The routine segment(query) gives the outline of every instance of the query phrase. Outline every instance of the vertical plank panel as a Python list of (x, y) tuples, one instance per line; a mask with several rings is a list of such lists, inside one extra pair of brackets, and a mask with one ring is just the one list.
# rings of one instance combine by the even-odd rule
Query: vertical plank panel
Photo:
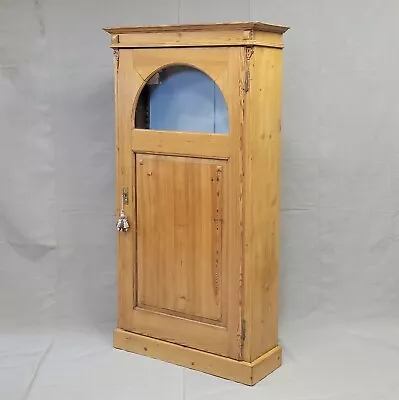
[(281, 72), (282, 52), (278, 49), (256, 47), (249, 60), (250, 86), (246, 101), (245, 150), (245, 230), (244, 234), (245, 252), (245, 302), (246, 338), (244, 348), (245, 360), (252, 361), (278, 344), (278, 275), (279, 217), (280, 134), (281, 84)]

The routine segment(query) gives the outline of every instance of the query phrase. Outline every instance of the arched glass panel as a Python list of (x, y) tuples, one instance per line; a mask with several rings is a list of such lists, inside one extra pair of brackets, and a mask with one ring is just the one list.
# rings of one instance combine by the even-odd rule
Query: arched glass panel
[(228, 133), (229, 127), (227, 107), (223, 96), (218, 86), (208, 75), (193, 67), (178, 65), (164, 68), (152, 76), (148, 81), (140, 94), (135, 115), (135, 127), (142, 129), (215, 133)]

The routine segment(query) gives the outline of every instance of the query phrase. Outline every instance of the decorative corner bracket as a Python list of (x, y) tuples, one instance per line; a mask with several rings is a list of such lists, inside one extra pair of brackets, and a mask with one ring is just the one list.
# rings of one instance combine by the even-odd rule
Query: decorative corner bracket
[(114, 48), (113, 51), (114, 63), (116, 70), (117, 71), (119, 67), (119, 50), (118, 48)]
[(250, 60), (254, 52), (254, 50), (252, 46), (247, 46), (246, 49), (246, 56), (247, 60)]
[(245, 58), (246, 56), (245, 65), (245, 72), (243, 85), (243, 89), (246, 93), (247, 92), (250, 90), (250, 75), (249, 62), (254, 52), (253, 46), (248, 46), (246, 47), (246, 51)]

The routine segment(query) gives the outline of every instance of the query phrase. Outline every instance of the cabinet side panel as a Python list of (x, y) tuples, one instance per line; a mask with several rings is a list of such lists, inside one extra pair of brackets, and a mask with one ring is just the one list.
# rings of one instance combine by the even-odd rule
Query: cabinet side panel
[(244, 343), (244, 360), (252, 361), (276, 346), (278, 341), (278, 264), (279, 232), (279, 197), (281, 106), (281, 75), (282, 51), (278, 49), (255, 47), (253, 54), (248, 53), (249, 85), (245, 106), (244, 168), (245, 174), (244, 201), (244, 291), (244, 316), (246, 331)]

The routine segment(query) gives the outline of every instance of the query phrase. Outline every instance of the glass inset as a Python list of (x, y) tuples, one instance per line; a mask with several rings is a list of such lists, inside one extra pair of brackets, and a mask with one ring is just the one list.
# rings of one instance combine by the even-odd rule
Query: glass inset
[(140, 94), (135, 115), (135, 127), (142, 129), (212, 133), (228, 133), (229, 127), (227, 107), (223, 96), (218, 86), (208, 75), (193, 67), (179, 65), (167, 67), (153, 75), (148, 81)]

